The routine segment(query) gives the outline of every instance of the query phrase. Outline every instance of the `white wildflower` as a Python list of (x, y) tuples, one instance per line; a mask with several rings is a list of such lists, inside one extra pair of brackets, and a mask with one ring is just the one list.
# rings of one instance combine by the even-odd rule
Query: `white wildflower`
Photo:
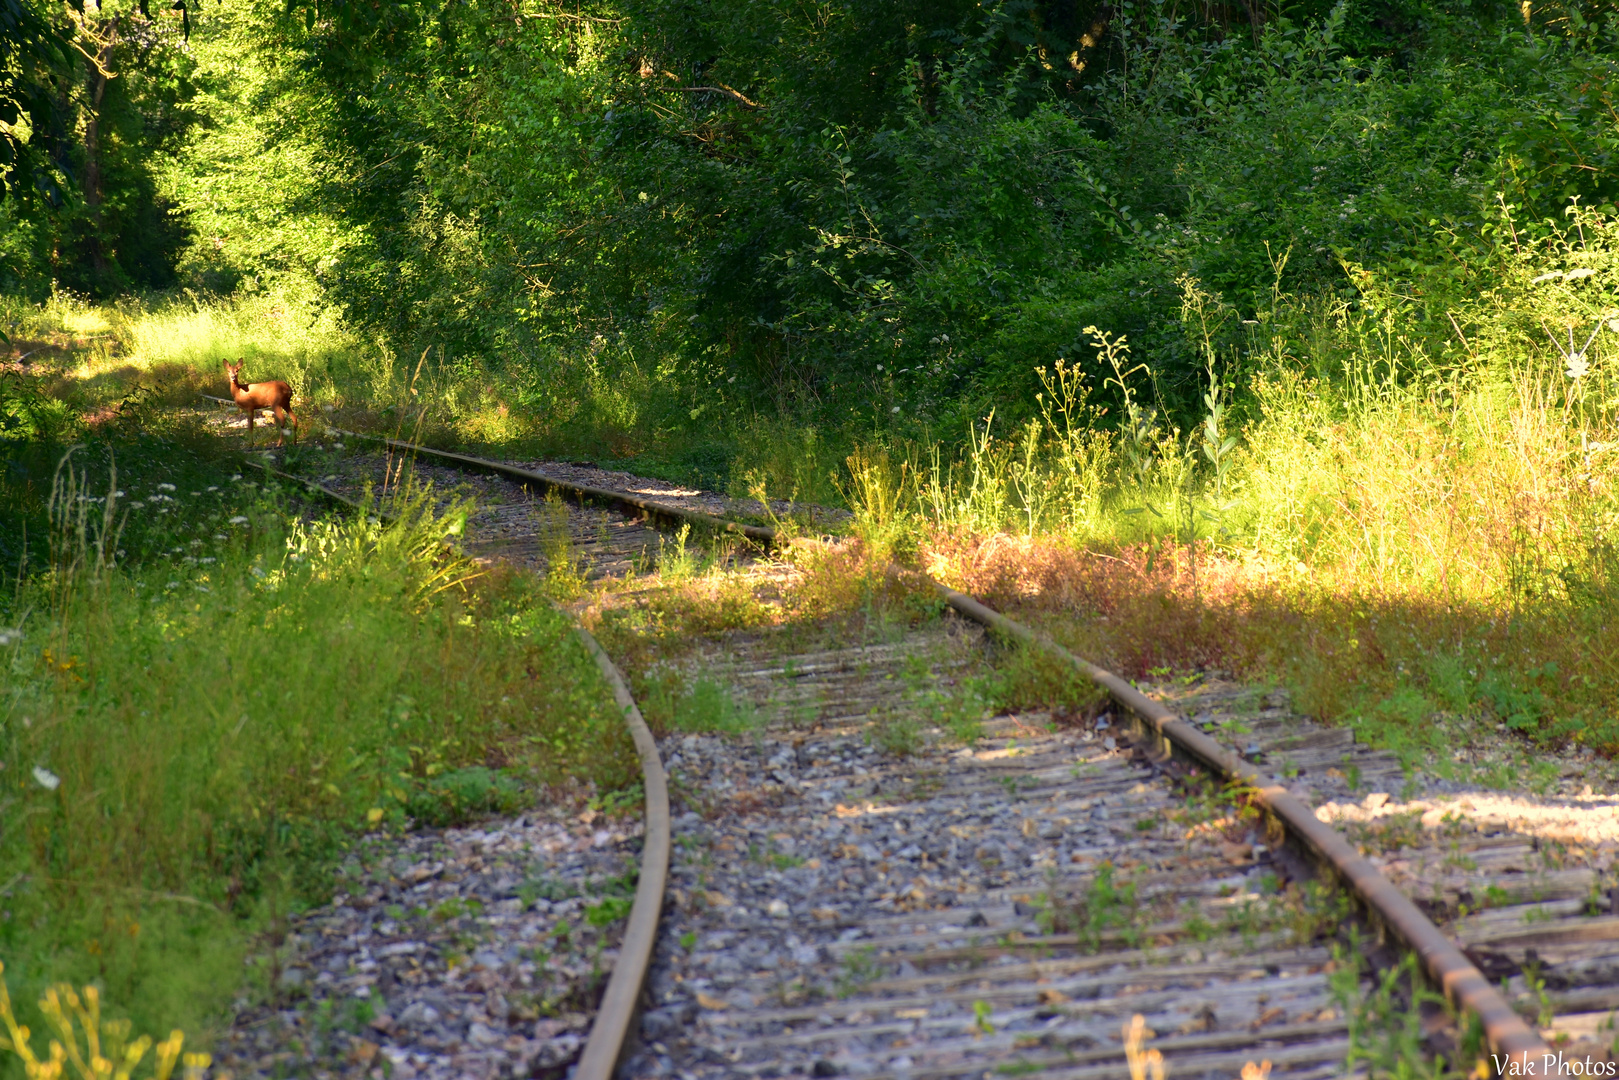
[(1589, 372), (1589, 364), (1583, 353), (1574, 353), (1568, 357), (1565, 373), (1569, 379), (1576, 381)]
[(19, 629), (0, 629), (0, 647), (8, 646), (20, 640), (23, 636), (23, 632)]
[(240, 525), (248, 523), (249, 519), (245, 516), (238, 515), (229, 519), (229, 524), (236, 525)]
[(211, 493), (219, 491), (219, 487), (217, 485), (213, 486), (209, 486), (206, 490)]
[(229, 479), (234, 482), (242, 479), (242, 474), (233, 474)]
[(35, 766), (32, 771), (33, 776), (37, 783), (48, 791), (54, 791), (60, 786), (61, 780), (56, 774), (41, 766)]
[(168, 483), (161, 483), (157, 486), (160, 491), (173, 492), (177, 490), (174, 484)]
[(900, 413), (902, 409), (898, 406), (896, 406), (891, 409), (891, 413), (896, 414)]

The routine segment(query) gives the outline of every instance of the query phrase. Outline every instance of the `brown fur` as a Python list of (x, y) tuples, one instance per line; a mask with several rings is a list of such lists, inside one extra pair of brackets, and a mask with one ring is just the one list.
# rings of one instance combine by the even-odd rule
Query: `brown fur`
[(296, 426), (297, 420), (291, 411), (292, 391), (288, 383), (278, 380), (243, 385), (238, 378), (241, 367), (241, 358), (235, 363), (226, 363), (225, 367), (229, 378), (232, 397), (247, 416), (248, 432), (251, 441), (256, 409), (270, 408), (274, 415), (278, 433), (277, 447), (283, 444), (282, 432), (288, 419)]

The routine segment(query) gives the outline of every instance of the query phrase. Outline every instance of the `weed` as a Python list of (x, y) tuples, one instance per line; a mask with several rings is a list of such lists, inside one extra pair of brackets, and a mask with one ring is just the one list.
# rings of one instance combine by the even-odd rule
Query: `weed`
[(756, 731), (762, 722), (751, 702), (737, 699), (723, 683), (707, 677), (700, 677), (688, 684), (670, 672), (643, 697), (643, 713), (656, 730), (741, 735)]
[(1076, 932), (1080, 948), (1090, 952), (1099, 952), (1107, 935), (1119, 932), (1129, 947), (1136, 947), (1142, 938), (1139, 920), (1142, 913), (1136, 901), (1136, 886), (1132, 880), (1120, 883), (1115, 880), (1116, 871), (1111, 863), (1103, 863), (1079, 893), (1065, 902), (1052, 904), (1052, 928), (1057, 932)]
[(587, 801), (587, 809), (610, 818), (632, 817), (639, 813), (645, 802), (644, 788), (640, 782), (630, 786), (593, 795)]
[[(1, 672), (0, 747), (6, 760), (35, 764), (57, 781), (50, 791), (19, 769), (5, 772), (20, 824), (0, 838), (0, 877), (21, 879), (0, 922), (0, 946), (38, 989), (60, 978), (107, 978), (129, 996), (139, 1024), (156, 1014), (204, 1024), (201, 1010), (238, 980), (246, 942), (277, 912), (321, 895), (350, 838), (416, 820), (449, 823), (524, 806), (535, 784), (582, 773), (610, 791), (634, 773), (634, 754), (566, 620), (524, 584), (499, 573), (483, 574), (443, 544), (449, 527), (420, 488), (400, 492), (390, 521), (286, 520), (275, 496), (236, 491), (248, 511), (211, 555), (123, 564), (97, 556), (96, 540), (115, 535), (71, 522), (56, 550), (69, 573), (26, 581), (11, 605), (25, 634)], [(224, 509), (200, 482), (192, 491), (157, 476), (138, 454), (121, 458), (117, 484), (131, 494), (170, 496), (203, 526)], [(231, 485), (227, 462), (210, 478)], [(125, 548), (141, 530), (125, 527)]]
[(657, 564), (660, 577), (667, 583), (677, 584), (689, 581), (697, 571), (697, 554), (687, 549), (692, 527), (688, 522), (682, 524), (670, 542), (662, 532), (658, 538), (659, 548)]
[(184, 1034), (174, 1029), (166, 1039), (155, 1043), (146, 1034), (130, 1041), (131, 1024), (126, 1020), (104, 1020), (101, 1015), (100, 990), (91, 984), (78, 991), (66, 983), (50, 987), (39, 1002), (39, 1009), (55, 1037), (50, 1039), (48, 1052), (43, 1060), (34, 1052), (28, 1027), (20, 1025), (14, 1014), (0, 963), (0, 1022), (6, 1029), (0, 1037), (0, 1051), (7, 1051), (22, 1061), (29, 1077), (51, 1078), (63, 1076), (69, 1064), (80, 1077), (131, 1076), (151, 1049), (154, 1053), (149, 1074), (152, 1080), (168, 1080), (179, 1063), (187, 1080), (201, 1080), (212, 1061), (206, 1053), (182, 1053)]
[(587, 904), (584, 909), (586, 922), (593, 927), (602, 928), (628, 917), (633, 905), (633, 897), (623, 896), (604, 897), (597, 904)]
[(908, 709), (885, 709), (876, 715), (865, 731), (868, 743), (886, 754), (896, 757), (908, 757), (919, 753), (927, 743), (921, 723)]
[(1376, 975), (1370, 994), (1361, 990), (1361, 951), (1356, 931), (1351, 927), (1351, 940), (1347, 946), (1333, 945), (1334, 970), (1329, 976), (1329, 987), (1347, 1022), (1349, 1045), (1344, 1068), (1352, 1070), (1364, 1065), (1372, 1076), (1396, 1078), (1441, 1077), (1447, 1074), (1444, 1057), (1430, 1059), (1423, 1046), (1423, 1007), (1449, 1007), (1441, 996), (1426, 987), (1414, 956), (1406, 955), (1399, 963)]
[(861, 991), (881, 975), (881, 966), (874, 947), (862, 946), (849, 951), (843, 958), (835, 985), (837, 998), (845, 998)]
[(992, 1021), (993, 1009), (988, 1002), (981, 1000), (975, 1000), (972, 1005), (974, 1020), (973, 1026), (977, 1033), (984, 1035), (993, 1035), (996, 1029)]

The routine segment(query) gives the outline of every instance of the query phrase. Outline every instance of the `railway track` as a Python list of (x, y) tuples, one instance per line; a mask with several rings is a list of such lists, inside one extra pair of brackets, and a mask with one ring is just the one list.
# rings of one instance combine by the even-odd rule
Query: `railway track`
[[(1057, 658), (1105, 684), (1112, 698), (1068, 711), (1010, 710), (984, 719), (979, 695), (999, 663), (1052, 650), (955, 593), (941, 615), (925, 580), (891, 580), (877, 589), (890, 603), (810, 618), (814, 554), (792, 564), (730, 547), (728, 589), (776, 612), (746, 628), (638, 642), (620, 660), (658, 701), (663, 738), (647, 774), (666, 768), (673, 797), (671, 863), (662, 909), (637, 904), (643, 922), (656, 920), (643, 980), (628, 947), (619, 956), (631, 993), (610, 989), (576, 1076), (679, 1076), (965, 1077), (1037, 1072), (1076, 1080), (1159, 1066), (1172, 1077), (1375, 1075), (1413, 1057), (1512, 1055), (1545, 1076), (1549, 1040), (1576, 1056), (1604, 1052), (1613, 1037), (1602, 1026), (1619, 1002), (1619, 897), (1602, 831), (1613, 803), (1572, 807), (1558, 840), (1438, 793), (1413, 801), (1398, 762), (1292, 713), (1284, 699), (1205, 678), (1161, 690), (1183, 718), (1070, 656)], [(665, 586), (653, 569), (685, 559), (666, 526), (694, 523), (717, 537), (769, 541), (769, 529), (718, 521), (697, 494), (645, 482), (608, 487), (425, 450), (416, 467), (447, 486), (470, 482), (485, 509), (468, 524), (469, 551), (587, 580), (636, 577), (636, 586), (607, 591), (594, 616), (613, 641), (629, 641)], [(384, 469), (382, 455), (354, 454), (323, 488), (349, 496)], [(1485, 1025), (1452, 1014), (1425, 987), (1435, 984)], [(607, 508), (558, 501), (582, 488)], [(1408, 956), (1429, 982), (1398, 978)]]

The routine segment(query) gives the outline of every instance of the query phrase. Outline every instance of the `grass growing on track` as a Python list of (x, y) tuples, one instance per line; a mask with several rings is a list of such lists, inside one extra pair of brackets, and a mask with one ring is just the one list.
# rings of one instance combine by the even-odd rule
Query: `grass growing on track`
[[(297, 908), (322, 899), (331, 869), (354, 837), (414, 819), (445, 824), (523, 804), (544, 784), (593, 780), (610, 789), (634, 778), (634, 752), (567, 620), (516, 576), (483, 572), (444, 546), (456, 518), (438, 515), (422, 492), (394, 503), (400, 519), (386, 526), (359, 519), (300, 520), (278, 494), (237, 476), (217, 442), (172, 431), (166, 438), (91, 446), (75, 455), (86, 467), (75, 490), (57, 486), (74, 521), (56, 515), (53, 556), (0, 601), (0, 807), (0, 952), (17, 1001), (31, 1004), (48, 981), (99, 982), (110, 1010), (130, 1014), (138, 1031), (203, 1030), (244, 986), (243, 957), (251, 940)], [(52, 455), (42, 447), (2, 445), (13, 493), (35, 497), (7, 522), (43, 539)], [(80, 499), (108, 498), (124, 526), (122, 564), (110, 543), (100, 566), (95, 552), (107, 504)], [(134, 541), (167, 534), (172, 544), (135, 562)], [(107, 451), (118, 463), (118, 488), (107, 487)], [(82, 540), (76, 527), (79, 508), (88, 510)]]
[[(861, 543), (995, 597), (1133, 678), (1170, 667), (1221, 667), (1243, 678), (1285, 681), (1307, 711), (1348, 724), (1415, 763), (1513, 785), (1539, 748), (1571, 745), (1619, 756), (1619, 649), (1612, 648), (1619, 590), (1619, 220), (1580, 208), (1530, 240), (1471, 256), (1465, 269), (1482, 287), (1439, 313), (1377, 275), (1351, 267), (1354, 297), (1274, 295), (1255, 312), (1240, 312), (1193, 279), (1182, 279), (1187, 345), (1208, 362), (1203, 415), (1177, 430), (1156, 393), (1161, 369), (1104, 326), (1089, 336), (1095, 352), (1029, 374), (1027, 424), (979, 423), (964, 446), (941, 445), (925, 430), (812, 431), (785, 418), (701, 413), (703, 445), (735, 444), (725, 471), (692, 458), (685, 477), (852, 504)], [(645, 472), (676, 466), (691, 432), (652, 430), (645, 417), (671, 409), (661, 376), (526, 388), (492, 373), (429, 363), (412, 398), (412, 368), (324, 323), (283, 349), (273, 331), (274, 298), (255, 296), (110, 314), (61, 301), (18, 322), (18, 334), (121, 328), (131, 347), (88, 343), (73, 356), (102, 352), (126, 365), (59, 379), (74, 409), (106, 408), (137, 370), (154, 370), (212, 325), (220, 343), (191, 350), (203, 359), (246, 348), (319, 399), (390, 406), (396, 411), (347, 414), (353, 425), (396, 427), (402, 404), (431, 400), (424, 432), (439, 441), (481, 443), (509, 456), (563, 448), (599, 459), (641, 453)], [(674, 621), (720, 626), (745, 616), (719, 589)], [(801, 603), (842, 611), (844, 578), (829, 572), (799, 589)], [(1512, 752), (1448, 763), (1457, 741)], [(558, 356), (559, 369), (596, 371), (593, 358)], [(37, 424), (61, 422), (62, 407), (44, 403)]]

